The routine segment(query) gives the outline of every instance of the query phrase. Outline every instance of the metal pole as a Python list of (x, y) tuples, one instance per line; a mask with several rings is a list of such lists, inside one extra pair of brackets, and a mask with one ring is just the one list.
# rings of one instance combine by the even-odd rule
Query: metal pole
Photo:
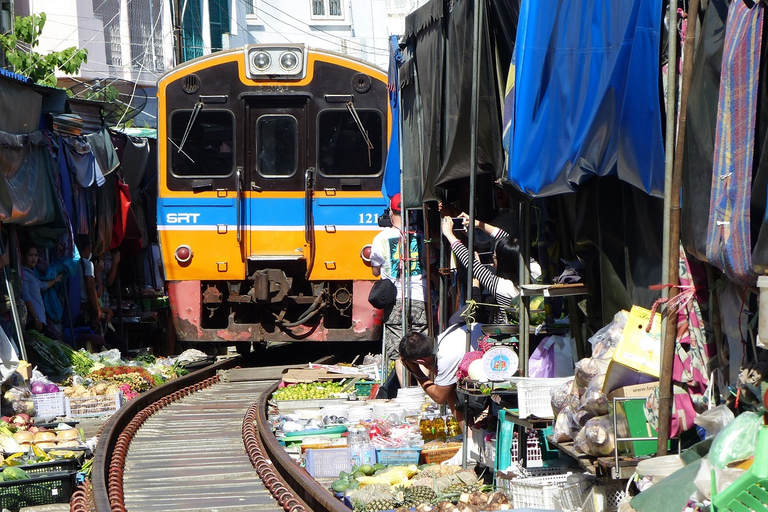
[[(682, 146), (675, 146), (675, 135), (678, 130), (675, 124), (677, 100), (677, 46), (678, 42), (677, 25), (677, 2), (670, 1), (668, 11), (668, 57), (667, 68), (668, 74), (666, 106), (665, 161), (664, 220), (662, 261), (667, 265), (662, 267), (662, 283), (676, 285), (678, 280), (678, 251), (679, 245), (680, 171), (682, 163)], [(676, 330), (676, 316), (667, 309), (667, 315), (662, 325), (662, 343), (659, 406), (659, 417), (657, 451), (659, 455), (665, 455), (667, 451), (672, 405), (672, 366), (675, 346)], [(686, 40), (686, 65), (688, 72), (683, 74), (690, 81), (690, 68), (693, 58), (693, 46), (689, 44), (689, 39), (695, 32), (695, 16), (694, 24)], [(676, 288), (669, 287), (665, 293), (669, 299), (677, 294)], [(684, 124), (679, 124), (679, 130), (684, 133)], [(679, 162), (676, 162), (676, 148), (678, 152)]]
[(180, 0), (172, 0), (173, 16), (174, 46), (174, 54), (175, 60), (174, 65), (177, 66), (184, 62), (183, 41), (183, 20), (181, 2)]
[[(484, 0), (474, 0), (473, 54), (472, 69), (472, 103), (470, 125), (471, 130), (470, 153), (469, 214), (468, 244), (469, 258), (467, 270), (467, 282), (466, 299), (469, 303), (473, 298), (472, 290), (474, 259), (475, 191), (478, 165), (477, 160), (477, 127), (479, 115), (479, 75), (481, 51), (481, 31), (483, 14)], [(467, 468), (467, 448), (468, 434), (467, 419), (465, 415), (464, 422), (464, 441), (462, 445), (462, 467)], [(471, 329), (467, 329), (466, 340), (466, 350), (469, 351), (471, 347)]]
[[(4, 279), (11, 307), (11, 313), (18, 342), (18, 346), (20, 350), (20, 354), (23, 360), (28, 361), (21, 323), (18, 311), (14, 290), (6, 268), (4, 266), (3, 271)], [(0, 254), (5, 253), (1, 235), (0, 237)], [(11, 230), (13, 230), (13, 226), (11, 226)], [(10, 236), (14, 236), (12, 232)]]
[[(519, 209), (519, 224), (520, 228), (519, 239), (520, 250), (519, 257), (519, 282), (521, 285), (530, 283), (530, 270), (529, 266), (530, 254), (530, 202), (520, 202)], [(528, 374), (529, 340), (530, 335), (529, 328), (529, 307), (530, 297), (524, 296), (521, 288), (519, 298), (518, 316), (519, 328), (519, 366), (521, 375), (527, 378)]]

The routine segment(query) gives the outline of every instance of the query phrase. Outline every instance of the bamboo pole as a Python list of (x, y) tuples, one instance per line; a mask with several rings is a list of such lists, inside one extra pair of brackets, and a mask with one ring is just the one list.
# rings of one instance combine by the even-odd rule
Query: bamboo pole
[[(684, 44), (684, 64), (682, 75), (680, 110), (677, 127), (677, 142), (674, 146), (674, 162), (670, 186), (671, 192), (667, 209), (669, 216), (669, 226), (668, 241), (669, 253), (667, 263), (668, 278), (664, 282), (673, 285), (679, 285), (680, 205), (680, 192), (682, 185), (682, 167), (684, 154), (685, 130), (687, 115), (687, 106), (692, 74), (696, 27), (700, 0), (690, 0), (688, 16), (688, 28)], [(672, 370), (677, 330), (677, 316), (674, 311), (667, 310), (663, 340), (662, 365), (660, 379), (659, 408), (659, 421), (657, 449), (659, 455), (666, 455), (671, 415), (673, 403), (672, 380)], [(670, 300), (677, 295), (678, 289), (672, 285), (667, 292)], [(670, 60), (673, 53), (672, 48), (677, 46), (670, 41)], [(673, 9), (671, 5), (677, 6), (676, 2), (670, 2), (670, 14)], [(669, 33), (675, 35), (676, 42), (676, 28)], [(673, 62), (667, 67), (672, 68), (677, 63)], [(672, 127), (668, 123), (667, 128), (668, 134)]]

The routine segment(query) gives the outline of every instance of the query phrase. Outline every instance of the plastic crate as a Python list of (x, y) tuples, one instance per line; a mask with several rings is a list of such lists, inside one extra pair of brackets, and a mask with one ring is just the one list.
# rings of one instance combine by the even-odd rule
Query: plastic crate
[(621, 501), (626, 495), (626, 487), (620, 483), (610, 482), (609, 483), (596, 485), (592, 487), (582, 505), (582, 512), (616, 512)]
[(367, 397), (370, 395), (373, 385), (377, 383), (376, 381), (358, 381), (355, 385), (355, 389), (358, 397)]
[(306, 464), (305, 468), (313, 478), (336, 477), (342, 471), (350, 472), (352, 468), (352, 453), (350, 448), (343, 448), (311, 449), (306, 450), (304, 456)]
[[(313, 478), (336, 478), (341, 471), (349, 472), (353, 469), (352, 456), (353, 454), (351, 448), (345, 447), (340, 448), (308, 449), (304, 452), (305, 468)], [(374, 448), (370, 447), (367, 452), (362, 454), (363, 463), (374, 463), (376, 455)]]
[(79, 469), (79, 465), (77, 460), (73, 458), (67, 459), (59, 459), (46, 462), (42, 462), (34, 464), (16, 466), (29, 474), (46, 473), (60, 471), (75, 471)]
[(56, 393), (46, 393), (33, 395), (33, 401), (37, 417), (41, 417), (46, 418), (63, 416), (66, 412), (65, 396), (64, 392), (58, 392)]
[(572, 377), (558, 378), (525, 378), (521, 377), (512, 379), (516, 385), (518, 398), (518, 402), (519, 418), (524, 419), (533, 416), (544, 419), (553, 419), (554, 415), (551, 406), (551, 398), (550, 391), (554, 388), (558, 387), (572, 379)]
[(497, 478), (497, 484), (510, 499), (514, 508), (534, 508), (555, 510), (558, 503), (561, 499), (561, 492), (565, 487), (570, 473), (561, 473), (534, 477), (509, 479)]
[(122, 403), (122, 393), (111, 395), (94, 396), (86, 397), (66, 397), (66, 416), (71, 417), (95, 417), (113, 414), (119, 409)]
[(390, 448), (376, 449), (376, 462), (386, 465), (403, 465), (418, 464), (421, 452), (421, 448), (415, 447), (409, 447), (405, 448)]
[(28, 479), (5, 482), (0, 482), (0, 509), (6, 508), (11, 512), (18, 512), (21, 508), (69, 502), (76, 485), (75, 480), (77, 471), (62, 471), (58, 472), (40, 473), (32, 476)]

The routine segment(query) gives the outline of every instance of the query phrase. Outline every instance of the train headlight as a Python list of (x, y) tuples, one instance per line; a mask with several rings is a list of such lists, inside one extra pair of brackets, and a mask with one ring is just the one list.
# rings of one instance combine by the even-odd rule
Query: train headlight
[(367, 245), (362, 248), (360, 255), (363, 260), (366, 264), (370, 264), (371, 260), (371, 253), (372, 249), (371, 245)]
[(174, 255), (177, 261), (182, 265), (190, 262), (192, 258), (193, 254), (192, 250), (189, 246), (185, 245), (180, 245), (176, 250)]
[(257, 80), (266, 78), (271, 79), (289, 79), (293, 80), (305, 78), (307, 71), (306, 47), (302, 45), (278, 45), (259, 44), (245, 47), (246, 76), (250, 79)]
[(266, 71), (270, 67), (272, 60), (270, 56), (266, 51), (260, 51), (251, 55), (251, 64), (256, 70), (261, 72)]
[(299, 59), (297, 55), (293, 52), (284, 52), (280, 57), (280, 66), (286, 71), (293, 71), (297, 67), (299, 63)]

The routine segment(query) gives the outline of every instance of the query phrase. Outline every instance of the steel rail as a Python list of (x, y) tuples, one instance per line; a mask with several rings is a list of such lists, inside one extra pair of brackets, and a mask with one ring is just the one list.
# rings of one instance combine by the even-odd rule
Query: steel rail
[[(113, 469), (113, 457), (123, 455), (123, 461), (114, 460), (123, 464), (127, 443), (122, 443), (118, 446), (120, 435), (131, 425), (132, 429), (137, 429), (144, 420), (136, 421), (142, 411), (149, 411), (150, 406), (155, 411), (162, 407), (162, 402), (168, 403), (186, 393), (201, 389), (206, 386), (205, 382), (209, 379), (215, 379), (217, 371), (233, 368), (240, 362), (240, 356), (220, 361), (168, 382), (138, 395), (124, 405), (105, 423), (95, 451), (91, 484), (91, 494), (95, 512), (107, 512), (124, 508), (124, 503), (113, 503), (110, 496), (109, 481), (115, 482), (118, 469)], [(118, 472), (122, 480), (122, 468)], [(112, 488), (122, 487), (113, 484)]]
[[(99, 442), (95, 451), (92, 478), (79, 486), (70, 500), (70, 512), (126, 512), (125, 499), (123, 495), (123, 472), (130, 442), (148, 418), (168, 405), (186, 396), (216, 384), (219, 380), (219, 372), (235, 368), (240, 361), (241, 357), (233, 357), (216, 363), (138, 395), (123, 406), (107, 421), (101, 431)], [(246, 452), (264, 486), (286, 512), (350, 512), (347, 508), (316, 481), (288, 455), (272, 433), (267, 416), (267, 400), (278, 385), (276, 381), (244, 414), (242, 428), (243, 440)]]
[(323, 487), (303, 468), (298, 466), (289, 455), (271, 432), (267, 416), (267, 400), (277, 388), (279, 383), (276, 383), (260, 396), (256, 406), (253, 410), (255, 414), (255, 423), (260, 435), (263, 450), (283, 479), (310, 508), (314, 512), (350, 512), (350, 509), (332, 495), (327, 489)]

